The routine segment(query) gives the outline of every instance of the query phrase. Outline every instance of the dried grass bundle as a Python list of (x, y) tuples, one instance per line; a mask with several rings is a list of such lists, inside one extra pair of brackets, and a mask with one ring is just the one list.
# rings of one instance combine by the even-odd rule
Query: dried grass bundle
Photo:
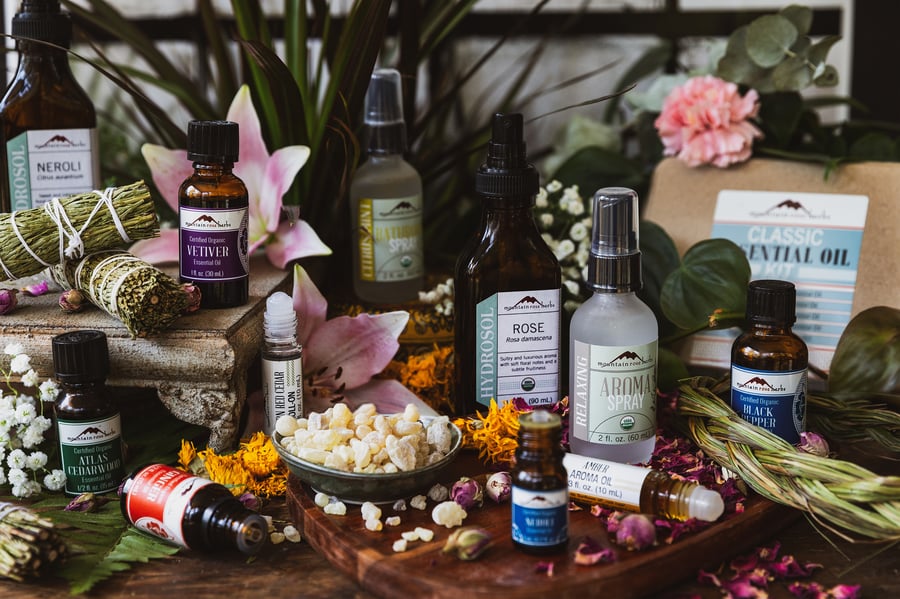
[(25, 507), (14, 503), (0, 502), (0, 576), (21, 582), (38, 577), (48, 570), (50, 566), (66, 555), (66, 547), (54, 527), (53, 523)]

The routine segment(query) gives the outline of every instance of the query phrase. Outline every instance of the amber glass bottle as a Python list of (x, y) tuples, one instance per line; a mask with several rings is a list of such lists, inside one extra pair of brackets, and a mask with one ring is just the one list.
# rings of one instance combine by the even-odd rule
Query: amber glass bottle
[(55, 376), (61, 386), (54, 407), (62, 466), (66, 476), (65, 492), (71, 496), (89, 492), (102, 493), (115, 490), (125, 474), (120, 414), (105, 384), (109, 369), (107, 338), (101, 330), (82, 330), (59, 334), (52, 339), (52, 352)]
[(137, 469), (119, 486), (120, 506), (125, 519), (139, 529), (174, 544), (194, 550), (211, 551), (234, 549), (249, 555), (259, 553), (265, 545), (267, 538), (267, 525), (265, 519), (257, 513), (247, 508), (224, 486), (207, 479), (195, 476), (163, 464), (152, 464)]
[(239, 132), (237, 123), (226, 121), (190, 121), (188, 129), (188, 158), (193, 161), (194, 173), (182, 183), (179, 192), (180, 279), (198, 286), (201, 292), (201, 308), (227, 308), (241, 306), (249, 299), (248, 213), (248, 193), (244, 182), (232, 173), (233, 165), (238, 159)]
[(455, 274), (455, 386), (454, 412), (461, 417), (487, 408), (492, 398), (502, 402), (520, 396), (533, 406), (550, 406), (559, 399), (561, 276), (560, 263), (542, 238), (533, 217), (532, 210), (539, 187), (537, 171), (526, 159), (522, 114), (496, 114), (492, 123), (492, 138), (488, 146), (487, 160), (476, 173), (475, 189), (483, 198), (481, 229), (466, 245), (458, 258)]
[(521, 414), (519, 418), (520, 425), (514, 465), (511, 472), (512, 540), (517, 549), (530, 554), (549, 554), (565, 550), (568, 542), (568, 478), (563, 462), (564, 453), (560, 444), (561, 420), (557, 414), (539, 409)]
[(12, 19), (12, 34), (17, 37), (19, 59), (17, 71), (0, 104), (3, 150), (0, 154), (0, 166), (4, 175), (0, 187), (0, 209), (4, 212), (37, 207), (54, 198), (91, 190), (100, 186), (99, 152), (96, 128), (96, 113), (91, 100), (73, 77), (65, 50), (71, 43), (72, 27), (68, 13), (61, 12), (59, 0), (23, 0), (19, 11)]
[(776, 280), (757, 280), (749, 283), (746, 312), (749, 330), (737, 338), (732, 346), (731, 369), (731, 406), (743, 419), (776, 434), (792, 444), (799, 442), (801, 432), (805, 431), (805, 414), (807, 383), (808, 349), (804, 341), (791, 331), (795, 319), (796, 290), (791, 282)]

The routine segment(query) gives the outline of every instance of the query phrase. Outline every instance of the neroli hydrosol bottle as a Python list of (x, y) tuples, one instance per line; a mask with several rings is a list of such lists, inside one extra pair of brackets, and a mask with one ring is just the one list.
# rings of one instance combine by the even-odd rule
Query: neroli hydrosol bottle
[(354, 174), (350, 189), (352, 234), (353, 290), (360, 300), (372, 303), (398, 303), (415, 300), (424, 285), (424, 250), (422, 236), (422, 187), (420, 174), (402, 157), (407, 148), (406, 126), (403, 117), (400, 73), (393, 69), (375, 69), (366, 94), (364, 120), (368, 134), (368, 159)]
[(72, 36), (72, 25), (68, 13), (60, 11), (60, 0), (23, 0), (19, 11), (13, 16), (11, 28), (19, 53), (18, 68), (0, 104), (3, 149), (0, 153), (0, 211), (7, 212), (38, 207), (53, 199), (100, 188), (100, 162), (95, 109), (91, 100), (74, 78), (69, 65), (67, 52)]
[(475, 186), (482, 199), (481, 229), (466, 245), (458, 258), (454, 280), (455, 302), (455, 367), (454, 412), (461, 416), (485, 409), (494, 398), (499, 404), (519, 396), (532, 406), (550, 406), (559, 400), (561, 273), (559, 262), (542, 238), (533, 217), (532, 209), (539, 188), (537, 171), (526, 161), (522, 114), (496, 114), (492, 122), (492, 137), (485, 162), (476, 173)]
[(510, 498), (511, 504), (512, 539), (515, 548), (526, 553), (540, 555), (564, 551), (568, 542), (568, 518), (569, 500), (567, 474), (563, 462), (564, 453), (560, 445), (561, 431), (561, 420), (558, 415), (541, 409), (519, 415), (519, 429), (514, 463), (511, 473), (512, 485)]
[(731, 406), (742, 418), (783, 438), (791, 444), (797, 444), (805, 427), (805, 414), (807, 383), (808, 349), (804, 341), (791, 331), (791, 327), (796, 319), (796, 288), (791, 282), (777, 280), (759, 280), (749, 282), (746, 313), (750, 329), (737, 338), (732, 346), (731, 367)]
[(226, 121), (190, 121), (188, 129), (188, 143), (187, 158), (193, 161), (194, 172), (180, 185), (179, 196), (180, 281), (194, 284), (201, 292), (201, 308), (229, 308), (243, 305), (249, 300), (249, 265), (248, 242), (249, 203), (247, 190), (243, 181), (232, 173), (232, 169), (239, 156), (239, 132), (237, 123)]
[(115, 490), (125, 475), (120, 413), (105, 384), (109, 371), (107, 336), (99, 330), (79, 330), (58, 335), (52, 338), (52, 352), (55, 375), (60, 387), (54, 408), (62, 467), (66, 477), (65, 494), (76, 496), (85, 493), (103, 493)]
[(638, 198), (635, 192), (627, 188), (611, 187), (598, 190), (593, 197), (593, 229), (587, 281), (595, 293), (577, 309), (571, 320), (569, 391), (570, 395), (570, 446), (573, 453), (623, 463), (642, 463), (649, 460), (655, 445), (658, 325), (652, 310), (635, 295), (642, 285), (638, 230)]
[(152, 464), (139, 468), (119, 486), (120, 506), (125, 519), (140, 530), (173, 544), (194, 550), (215, 551), (234, 549), (249, 555), (257, 554), (264, 548), (267, 538), (267, 523), (261, 515), (247, 508), (224, 486), (207, 479), (195, 476), (163, 464)]

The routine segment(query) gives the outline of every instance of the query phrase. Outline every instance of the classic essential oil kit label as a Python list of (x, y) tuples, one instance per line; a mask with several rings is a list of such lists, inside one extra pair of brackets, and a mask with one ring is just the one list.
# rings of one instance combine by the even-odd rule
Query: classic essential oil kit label
[(568, 513), (569, 497), (567, 489), (557, 490), (535, 491), (513, 486), (511, 490), (512, 522), (512, 540), (521, 544), (535, 547), (554, 546), (568, 541)]
[(799, 443), (801, 432), (805, 430), (807, 375), (807, 369), (784, 372), (760, 371), (732, 365), (731, 374), (731, 406), (737, 414), (750, 423), (765, 429), (781, 437), (791, 444)]
[(475, 326), (476, 402), (488, 407), (492, 398), (501, 403), (520, 396), (531, 406), (549, 406), (557, 402), (559, 393), (560, 341), (560, 289), (500, 292), (478, 303), (476, 310)]
[(180, 273), (182, 278), (195, 281), (224, 281), (244, 278), (248, 276), (249, 268), (248, 243), (248, 208), (228, 209), (198, 208), (181, 206), (179, 210), (180, 228)]
[(201, 488), (214, 482), (213, 481), (190, 475), (171, 467), (160, 464), (154, 464), (143, 469), (134, 478), (127, 482), (122, 492), (127, 494), (124, 508), (128, 519), (138, 528), (158, 537), (181, 546), (187, 547), (182, 526), (184, 515), (192, 499)]
[(617, 445), (639, 442), (655, 437), (657, 341), (637, 346), (601, 346), (589, 344), (575, 340), (571, 358), (574, 371), (574, 389), (570, 390), (570, 417), (572, 421), (572, 432), (577, 438), (590, 443)]
[(386, 199), (361, 198), (358, 205), (359, 228), (359, 257), (360, 279), (369, 282), (398, 282), (422, 276), (424, 272), (424, 257), (422, 243), (422, 197), (417, 195), (407, 197)]
[(8, 141), (6, 149), (12, 211), (39, 207), (53, 199), (93, 190), (99, 186), (99, 154), (96, 129), (56, 129), (52, 130), (29, 130)]
[(69, 494), (94, 493), (102, 493), (116, 490), (125, 476), (122, 449), (120, 416), (117, 414), (105, 419), (94, 421), (70, 421), (62, 418), (58, 419), (58, 430), (62, 467), (66, 477), (65, 492)]

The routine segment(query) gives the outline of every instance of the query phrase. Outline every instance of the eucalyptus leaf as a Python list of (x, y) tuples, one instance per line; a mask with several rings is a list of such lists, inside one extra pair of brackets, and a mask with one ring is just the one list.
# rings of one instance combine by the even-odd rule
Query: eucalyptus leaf
[(809, 86), (812, 81), (812, 74), (810, 65), (803, 56), (796, 55), (787, 58), (775, 67), (772, 73), (772, 81), (777, 91), (799, 91)]
[(827, 60), (827, 56), (834, 44), (841, 40), (841, 36), (835, 35), (830, 35), (813, 44), (809, 49), (807, 53), (809, 61), (815, 65), (823, 63)]
[(833, 394), (844, 396), (858, 396), (870, 393), (900, 394), (900, 309), (883, 306), (876, 306), (860, 312), (849, 322), (839, 340), (831, 364), (828, 380), (829, 391)]
[(681, 265), (666, 278), (661, 295), (661, 306), (666, 317), (682, 329), (702, 329), (716, 311), (744, 312), (746, 303), (746, 290), (751, 274), (749, 263), (742, 249), (730, 240), (716, 238), (702, 241), (694, 245), (685, 253)]
[(781, 15), (765, 15), (755, 20), (748, 25), (746, 36), (746, 45), (748, 54), (760, 67), (774, 67), (784, 59), (787, 51), (791, 48), (799, 35), (797, 29), (790, 20)]
[(816, 86), (821, 87), (831, 87), (836, 86), (839, 82), (839, 75), (837, 69), (831, 65), (826, 65), (822, 74), (816, 76), (813, 81)]
[(750, 85), (761, 91), (754, 83), (764, 79), (769, 71), (757, 65), (747, 53), (747, 43), (746, 39), (748, 27), (743, 25), (729, 36), (724, 55), (718, 60), (715, 75), (725, 80)]
[(780, 10), (779, 14), (790, 21), (794, 26), (800, 35), (807, 35), (810, 31), (813, 19), (813, 12), (809, 7), (800, 5), (790, 5)]

